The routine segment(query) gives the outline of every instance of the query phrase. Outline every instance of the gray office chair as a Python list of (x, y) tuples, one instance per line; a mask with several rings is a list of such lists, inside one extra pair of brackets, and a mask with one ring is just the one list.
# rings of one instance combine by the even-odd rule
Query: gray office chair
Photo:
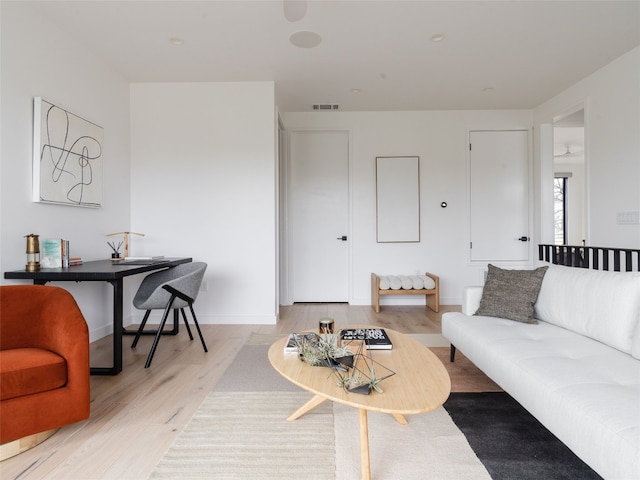
[(150, 366), (161, 335), (170, 312), (173, 310), (176, 319), (179, 310), (181, 313), (191, 341), (193, 338), (184, 309), (188, 306), (205, 352), (208, 351), (193, 308), (193, 304), (197, 298), (207, 265), (203, 262), (192, 262), (183, 264), (148, 275), (142, 282), (134, 297), (133, 302), (134, 307), (141, 310), (146, 310), (145, 314), (131, 347), (135, 348), (146, 324), (152, 310), (164, 309), (164, 313), (146, 362), (145, 369)]

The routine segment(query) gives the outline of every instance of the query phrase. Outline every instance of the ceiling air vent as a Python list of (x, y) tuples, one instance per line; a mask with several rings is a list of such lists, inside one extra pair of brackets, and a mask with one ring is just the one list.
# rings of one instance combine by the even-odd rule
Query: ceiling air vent
[(313, 110), (338, 110), (340, 105), (336, 104), (313, 104)]

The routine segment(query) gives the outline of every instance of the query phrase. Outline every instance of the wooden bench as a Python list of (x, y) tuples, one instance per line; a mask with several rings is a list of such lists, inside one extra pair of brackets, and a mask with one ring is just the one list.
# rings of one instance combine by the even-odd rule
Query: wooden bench
[(425, 275), (433, 279), (435, 284), (434, 289), (392, 289), (380, 290), (380, 277), (374, 273), (371, 274), (371, 297), (372, 307), (376, 313), (380, 313), (380, 296), (393, 295), (425, 295), (426, 299), (426, 305), (435, 312), (439, 312), (439, 277), (426, 271)]

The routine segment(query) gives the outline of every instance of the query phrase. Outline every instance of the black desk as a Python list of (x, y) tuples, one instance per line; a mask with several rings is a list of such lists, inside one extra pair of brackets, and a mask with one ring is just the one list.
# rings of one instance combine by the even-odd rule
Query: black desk
[(32, 280), (34, 284), (43, 285), (51, 281), (71, 281), (75, 282), (90, 281), (101, 281), (110, 283), (113, 287), (113, 367), (91, 367), (91, 375), (116, 375), (122, 371), (122, 337), (124, 332), (123, 321), (123, 284), (124, 277), (145, 273), (170, 267), (185, 263), (191, 262), (192, 258), (164, 258), (145, 265), (123, 264), (109, 260), (91, 261), (80, 265), (67, 268), (52, 268), (31, 272), (24, 270), (4, 272), (4, 279), (21, 279)]

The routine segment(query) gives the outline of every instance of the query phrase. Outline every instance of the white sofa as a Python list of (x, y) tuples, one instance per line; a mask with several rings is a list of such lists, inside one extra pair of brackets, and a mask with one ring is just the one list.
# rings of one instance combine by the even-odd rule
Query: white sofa
[(445, 313), (442, 318), (442, 334), (452, 343), (452, 360), (456, 348), (520, 403), (579, 457), (605, 479), (640, 480), (640, 272), (609, 272), (551, 265), (544, 276), (534, 308), (537, 325), (493, 317), (473, 315), (479, 308), (483, 287), (466, 287), (463, 293), (462, 312)]

